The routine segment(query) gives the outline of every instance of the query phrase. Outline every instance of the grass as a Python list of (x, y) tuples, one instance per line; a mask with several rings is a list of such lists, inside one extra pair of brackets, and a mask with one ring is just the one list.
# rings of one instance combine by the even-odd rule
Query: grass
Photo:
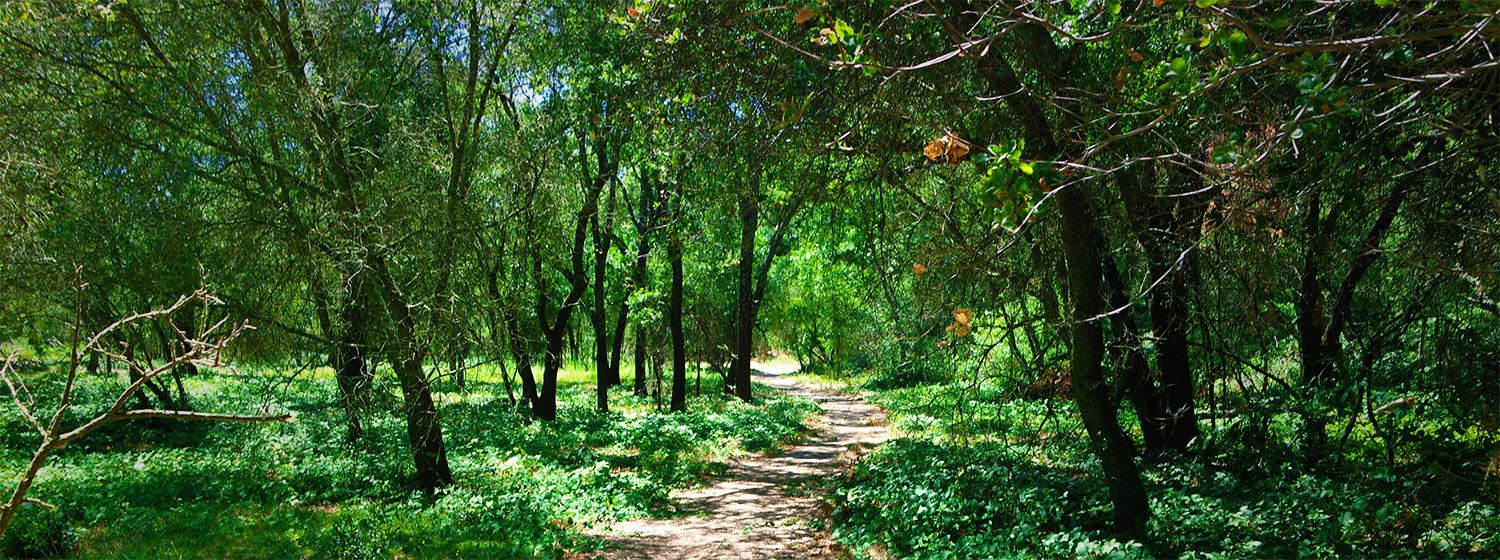
[[(818, 409), (810, 400), (767, 391), (752, 407), (711, 391), (691, 399), (689, 414), (656, 413), (653, 399), (633, 396), (627, 386), (611, 390), (611, 415), (594, 412), (592, 372), (572, 367), (561, 372), (557, 422), (532, 421), (511, 407), (494, 368), (482, 367), (470, 372), (464, 392), (446, 381), (435, 384), (455, 486), (433, 497), (413, 492), (407, 483), (412, 474), (394, 381), (381, 376), (379, 398), (366, 418), (366, 437), (354, 445), (343, 443), (343, 420), (330, 371), (321, 368), (293, 376), (271, 371), (236, 375), (206, 372), (188, 384), (198, 410), (247, 411), (267, 405), (297, 413), (294, 423), (269, 425), (139, 423), (113, 426), (54, 457), (31, 495), (59, 506), (56, 512), (28, 507), (6, 539), (11, 555), (22, 554), (16, 539), (59, 540), (77, 558), (339, 558), (560, 557), (565, 549), (590, 546), (578, 537), (582, 528), (602, 521), (671, 512), (670, 490), (695, 485), (724, 471), (726, 460), (745, 453), (769, 450), (800, 435), (804, 420)], [(0, 474), (13, 481), (36, 442), (12, 409), (0, 418), (0, 437), (5, 443)], [(96, 375), (85, 380), (83, 402), (97, 404), (123, 381)]]

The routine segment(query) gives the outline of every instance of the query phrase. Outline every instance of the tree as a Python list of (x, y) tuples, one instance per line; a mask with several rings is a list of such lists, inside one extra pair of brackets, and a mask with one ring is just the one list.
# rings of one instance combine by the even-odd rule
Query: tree
[[(20, 507), (30, 500), (27, 495), (49, 458), (63, 448), (110, 424), (125, 421), (156, 418), (229, 422), (284, 422), (292, 419), (292, 414), (233, 414), (129, 407), (134, 397), (149, 383), (184, 365), (192, 364), (204, 367), (223, 367), (220, 356), (224, 349), (242, 333), (251, 328), (248, 323), (231, 324), (226, 316), (210, 323), (209, 306), (221, 303), (203, 289), (182, 297), (169, 306), (125, 317), (87, 338), (82, 338), (82, 290), (80, 286), (71, 339), (69, 357), (62, 372), (61, 388), (50, 416), (44, 416), (20, 371), (15, 368), (16, 356), (8, 355), (0, 366), (0, 376), (21, 416), (40, 435), (40, 440), (10, 496), (0, 508), (0, 535), (4, 534)], [(100, 412), (70, 428), (67, 423), (76, 403), (78, 377), (87, 355), (92, 353), (107, 354), (133, 372), (133, 380)], [(133, 325), (162, 321), (178, 338), (182, 352), (153, 365), (134, 359), (113, 343), (111, 333)], [(195, 314), (190, 323), (178, 324), (181, 312)], [(196, 314), (190, 306), (201, 305)], [(53, 507), (40, 501), (44, 507)]]

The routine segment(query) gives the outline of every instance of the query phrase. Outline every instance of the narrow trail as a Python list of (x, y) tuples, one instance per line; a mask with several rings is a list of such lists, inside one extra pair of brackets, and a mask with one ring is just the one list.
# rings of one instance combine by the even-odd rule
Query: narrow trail
[(775, 455), (751, 457), (732, 464), (726, 476), (705, 488), (674, 492), (673, 497), (688, 515), (664, 519), (640, 519), (613, 523), (612, 527), (595, 529), (591, 534), (606, 541), (606, 549), (580, 557), (602, 560), (789, 559), (832, 559), (838, 557), (829, 540), (811, 527), (809, 521), (819, 516), (822, 501), (817, 483), (846, 467), (870, 448), (892, 437), (882, 410), (857, 396), (839, 394), (783, 377), (796, 370), (756, 364), (755, 381), (783, 391), (816, 400), (824, 411), (811, 424), (815, 433), (804, 442)]

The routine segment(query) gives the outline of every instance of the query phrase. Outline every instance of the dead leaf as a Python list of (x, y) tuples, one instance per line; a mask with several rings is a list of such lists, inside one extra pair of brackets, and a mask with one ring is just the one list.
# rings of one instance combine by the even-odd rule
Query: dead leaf
[(817, 15), (815, 11), (808, 7), (803, 7), (797, 11), (794, 17), (795, 23), (801, 25), (812, 19)]
[(1138, 52), (1133, 49), (1128, 49), (1127, 47), (1127, 52), (1132, 61), (1136, 62), (1140, 62), (1144, 60), (1144, 56)]
[(960, 139), (955, 135), (950, 133), (947, 137), (947, 149), (946, 154), (948, 163), (955, 164), (970, 152), (970, 148), (967, 142)]
[(929, 143), (923, 150), (924, 155), (931, 161), (936, 161), (946, 153), (946, 138), (939, 138)]
[(956, 308), (952, 312), (955, 322), (960, 323), (965, 326), (969, 326), (971, 323), (975, 313), (971, 309), (965, 308)]
[(628, 15), (633, 19), (638, 19), (641, 17), (641, 13), (638, 9), (633, 6), (628, 6), (627, 11)]
[(970, 144), (951, 132), (945, 132), (943, 136), (932, 141), (924, 147), (923, 153), (930, 161), (936, 161), (940, 158), (945, 158), (948, 163), (955, 164), (971, 152)]
[(946, 327), (945, 331), (950, 332), (956, 336), (961, 337), (967, 336), (971, 333), (972, 329), (971, 323), (975, 313), (971, 309), (965, 308), (957, 308), (952, 311), (954, 322)]
[(927, 270), (927, 266), (921, 263), (915, 263), (912, 265), (912, 269), (918, 280), (920, 280)]

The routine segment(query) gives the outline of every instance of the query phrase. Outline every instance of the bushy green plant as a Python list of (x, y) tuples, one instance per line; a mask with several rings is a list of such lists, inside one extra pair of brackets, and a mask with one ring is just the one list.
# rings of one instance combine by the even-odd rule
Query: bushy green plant
[(14, 520), (4, 535), (0, 537), (0, 551), (6, 558), (55, 558), (67, 555), (77, 541), (79, 535), (68, 519), (55, 508), (45, 507), (30, 503), (23, 503), (17, 512)]
[(1435, 523), (1433, 528), (1422, 535), (1423, 545), (1439, 554), (1459, 556), (1492, 557), (1500, 553), (1500, 516), (1495, 505), (1477, 502), (1466, 502)]

